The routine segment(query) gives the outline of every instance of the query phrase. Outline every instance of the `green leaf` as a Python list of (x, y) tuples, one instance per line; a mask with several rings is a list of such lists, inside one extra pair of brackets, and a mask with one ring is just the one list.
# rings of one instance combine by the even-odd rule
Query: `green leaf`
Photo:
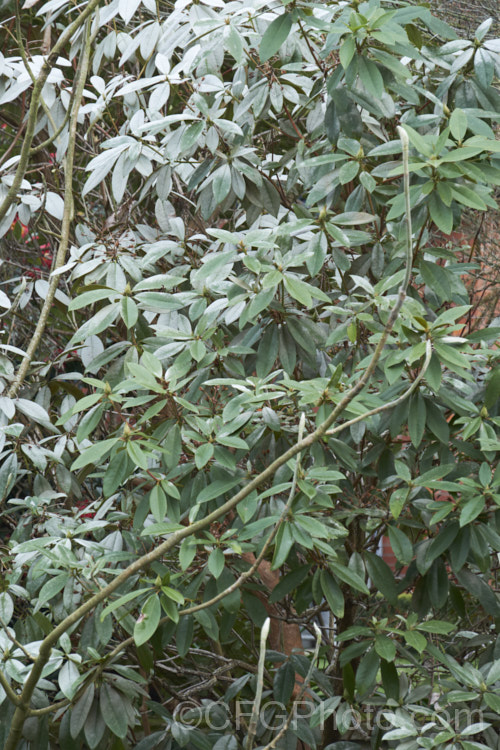
[(187, 151), (195, 145), (199, 138), (203, 130), (204, 126), (204, 122), (202, 121), (200, 122), (195, 122), (188, 126), (182, 135), (180, 143), (180, 151)]
[(460, 203), (468, 207), (479, 210), (487, 210), (487, 205), (478, 194), (466, 186), (454, 183), (451, 187), (452, 196)]
[(497, 617), (500, 615), (500, 604), (497, 596), (488, 583), (481, 577), (464, 568), (456, 574), (459, 581), (474, 598), (478, 599), (484, 609), (487, 613)]
[(195, 451), (194, 457), (196, 466), (198, 470), (202, 469), (211, 459), (214, 453), (214, 445), (211, 443), (206, 443), (197, 447)]
[(134, 327), (137, 322), (139, 313), (138, 308), (135, 302), (129, 297), (127, 296), (122, 298), (121, 303), (121, 316), (128, 330), (133, 327)]
[(268, 288), (262, 290), (255, 296), (249, 306), (248, 311), (249, 319), (254, 320), (263, 310), (268, 309), (276, 293), (276, 285), (273, 285)]
[(377, 98), (381, 98), (385, 90), (384, 82), (377, 65), (371, 60), (361, 55), (358, 59), (358, 73), (365, 88), (368, 92)]
[(437, 183), (437, 192), (439, 196), (443, 202), (447, 207), (451, 206), (453, 195), (451, 186), (448, 181), (441, 181)]
[(185, 571), (191, 564), (193, 560), (196, 555), (197, 547), (196, 543), (190, 538), (185, 538), (181, 543), (179, 550), (179, 562), (182, 570)]
[(50, 417), (46, 410), (39, 404), (35, 401), (33, 401), (23, 398), (17, 398), (15, 401), (16, 410), (23, 414), (31, 420), (43, 425), (50, 424)]
[(409, 565), (413, 558), (413, 546), (410, 540), (400, 528), (390, 525), (387, 528), (391, 546), (397, 559), (404, 564)]
[(423, 136), (410, 126), (406, 124), (403, 126), (407, 133), (410, 141), (412, 145), (416, 148), (418, 152), (428, 157), (432, 156), (433, 147), (431, 138), (427, 136)]
[(129, 476), (132, 473), (133, 465), (126, 451), (127, 450), (120, 450), (112, 458), (105, 472), (103, 480), (103, 493), (105, 497), (111, 496), (116, 490)]
[(500, 367), (498, 365), (491, 370), (486, 379), (486, 385), (484, 402), (487, 409), (491, 409), (500, 397)]
[(340, 132), (340, 120), (337, 113), (337, 108), (335, 102), (332, 100), (327, 103), (324, 122), (325, 124), (325, 130), (328, 140), (332, 145), (336, 145)]
[(337, 224), (348, 226), (355, 226), (368, 223), (375, 221), (375, 217), (371, 214), (365, 212), (355, 211), (350, 211), (348, 212), (340, 213), (333, 217), (332, 221)]
[(192, 615), (186, 615), (180, 619), (176, 632), (176, 643), (178, 654), (182, 658), (187, 654), (192, 643), (194, 630), (194, 621)]
[(350, 37), (345, 37), (339, 50), (339, 57), (342, 67), (346, 70), (351, 62), (356, 50), (356, 46), (353, 36), (348, 36)]
[(475, 520), (482, 512), (485, 506), (485, 497), (481, 495), (470, 499), (463, 507), (460, 514), (460, 527), (465, 526)]
[(248, 445), (246, 441), (240, 438), (235, 435), (226, 435), (218, 434), (217, 439), (217, 443), (231, 448), (239, 449), (248, 450)]
[(403, 632), (403, 636), (408, 645), (416, 649), (420, 654), (424, 651), (427, 646), (427, 640), (421, 633), (414, 631), (409, 631)]
[(430, 620), (423, 623), (418, 624), (417, 627), (420, 631), (436, 634), (446, 635), (456, 628), (452, 623), (438, 620)]
[(459, 531), (459, 525), (454, 521), (441, 526), (437, 535), (424, 548), (424, 554), (422, 562), (417, 555), (417, 567), (423, 575), (429, 569), (434, 560), (440, 556), (450, 548), (454, 541)]
[(69, 578), (69, 572), (63, 572), (47, 581), (42, 587), (38, 595), (38, 603), (41, 605), (51, 600), (64, 588)]
[(281, 524), (276, 536), (274, 551), (271, 568), (273, 570), (280, 568), (285, 562), (294, 543), (294, 538), (292, 534), (291, 528), (289, 523), (285, 522)]
[(71, 311), (87, 307), (97, 301), (100, 301), (104, 299), (111, 299), (112, 297), (116, 298), (117, 294), (114, 290), (107, 288), (102, 289), (96, 289), (80, 294), (72, 300), (68, 306), (68, 311)]
[(228, 33), (224, 35), (224, 40), (228, 51), (239, 64), (243, 56), (243, 45), (241, 37), (236, 28), (230, 24)]
[(282, 704), (286, 705), (291, 698), (295, 684), (295, 670), (290, 660), (283, 663), (276, 672), (273, 683), (273, 695), (275, 700)]
[(216, 548), (212, 550), (209, 556), (207, 563), (208, 568), (210, 572), (216, 579), (220, 577), (221, 574), (224, 569), (225, 561), (225, 556), (220, 548)]
[(390, 568), (382, 558), (375, 554), (370, 552), (366, 552), (365, 560), (368, 573), (376, 589), (380, 591), (388, 602), (394, 606), (397, 606), (397, 592), (393, 574)]
[(440, 198), (434, 193), (432, 193), (429, 199), (428, 204), (431, 217), (437, 227), (443, 234), (448, 235), (452, 232), (453, 226), (453, 212), (451, 207), (446, 206)]
[(183, 605), (185, 601), (184, 596), (177, 590), (165, 585), (162, 586), (162, 591), (168, 598), (177, 603)]
[(412, 443), (415, 447), (419, 446), (422, 440), (425, 431), (426, 421), (426, 408), (425, 401), (421, 394), (417, 393), (412, 395), (410, 399), (409, 407), (408, 422), (409, 432)]
[(104, 683), (101, 687), (100, 692), (100, 707), (102, 715), (106, 724), (113, 734), (121, 738), (125, 737), (127, 733), (127, 713), (124, 709), (124, 703), (127, 699), (108, 684)]
[(482, 146), (472, 147), (474, 146), (462, 146), (451, 151), (447, 153), (441, 157), (441, 161), (446, 164), (447, 163), (453, 163), (467, 160), (474, 156), (476, 156), (483, 151)]
[(261, 61), (264, 62), (277, 53), (280, 48), (287, 38), (292, 27), (292, 17), (290, 13), (285, 12), (272, 21), (266, 30), (261, 39), (259, 51)]
[(448, 445), (450, 434), (449, 426), (441, 410), (438, 408), (428, 400), (426, 400), (426, 421), (427, 425), (434, 434), (443, 444)]
[(434, 562), (425, 578), (426, 587), (428, 591), (431, 604), (435, 609), (439, 609), (444, 606), (448, 599), (449, 591), (449, 580), (445, 565), (442, 559), (438, 558)]
[(109, 604), (105, 607), (100, 616), (101, 621), (103, 621), (107, 615), (116, 609), (124, 605), (130, 601), (140, 596), (144, 593), (151, 591), (151, 587), (143, 587), (145, 588), (135, 589), (120, 597)]
[(0, 617), (4, 626), (8, 625), (14, 613), (14, 604), (12, 599), (10, 595), (4, 590), (0, 595)]
[(436, 295), (443, 303), (451, 298), (451, 291), (449, 271), (437, 264), (422, 260), (421, 259), (419, 267), (420, 273), (425, 283)]
[(271, 371), (278, 356), (278, 328), (275, 324), (271, 323), (265, 331), (262, 337), (258, 348), (256, 366), (257, 376), (261, 378), (265, 377)]
[(95, 689), (92, 681), (71, 710), (70, 727), (71, 738), (76, 739), (86, 724), (89, 713), (93, 702)]
[(369, 590), (363, 579), (356, 573), (349, 568), (342, 565), (334, 561), (329, 561), (329, 567), (332, 573), (353, 588), (365, 594), (369, 594)]
[(94, 750), (99, 744), (106, 728), (106, 724), (102, 716), (99, 705), (99, 702), (95, 699), (88, 714), (84, 727), (84, 733), (86, 741), (90, 749)]
[(395, 490), (391, 493), (389, 501), (389, 506), (392, 516), (396, 521), (399, 517), (409, 496), (409, 492), (408, 488), (404, 487)]
[(394, 664), (394, 663), (383, 660), (380, 666), (383, 687), (387, 697), (397, 701), (399, 700), (400, 688), (398, 672)]
[(453, 111), (453, 112), (450, 118), (450, 122), (449, 123), (451, 132), (454, 138), (458, 141), (462, 141), (467, 131), (467, 115), (462, 109), (458, 108)]
[(378, 634), (375, 639), (375, 649), (378, 655), (382, 658), (389, 662), (393, 661), (396, 655), (396, 647), (394, 642), (391, 638), (386, 635)]
[(497, 55), (481, 47), (479, 47), (476, 51), (474, 58), (474, 70), (477, 78), (482, 88), (486, 90), (491, 86), (494, 74)]
[(74, 471), (90, 464), (99, 464), (105, 459), (112, 448), (118, 442), (119, 438), (111, 438), (96, 443), (83, 451), (77, 459), (73, 463), (70, 470)]
[(105, 411), (105, 404), (101, 403), (88, 411), (83, 417), (78, 427), (77, 434), (77, 441), (82, 442), (98, 425)]
[(120, 311), (120, 303), (113, 303), (102, 308), (89, 320), (83, 324), (72, 338), (68, 345), (70, 346), (77, 342), (84, 341), (92, 335), (97, 335), (112, 325)]
[[(496, 714), (500, 713), (500, 695), (493, 693), (487, 693), (489, 692), (483, 694), (483, 698), (488, 707), (492, 709)], [(473, 746), (474, 750), (475, 750), (475, 746)]]
[(196, 612), (194, 616), (210, 639), (217, 641), (219, 638), (219, 630), (216, 619), (210, 610), (207, 609)]
[(345, 163), (340, 169), (338, 175), (339, 181), (341, 185), (346, 184), (350, 182), (355, 178), (359, 171), (359, 163), (352, 160)]
[(439, 391), (441, 385), (442, 375), (441, 364), (438, 355), (433, 351), (431, 358), (428, 368), (425, 374), (425, 380), (431, 389), (436, 393)]
[(149, 501), (151, 512), (158, 523), (164, 521), (167, 511), (167, 498), (159, 483), (156, 483), (150, 493)]
[(435, 480), (441, 480), (456, 468), (456, 463), (447, 463), (438, 465), (421, 475), (414, 478), (414, 483), (419, 486), (427, 486), (428, 483)]
[(191, 355), (196, 362), (200, 362), (206, 354), (206, 347), (203, 341), (197, 339), (190, 343), (189, 350)]
[(336, 617), (341, 618), (344, 616), (344, 596), (337, 582), (329, 572), (323, 569), (320, 574), (321, 588), (331, 611)]
[(73, 699), (76, 689), (78, 680), (80, 676), (78, 668), (72, 660), (68, 659), (64, 663), (58, 674), (58, 683), (62, 693), (69, 699)]
[(130, 362), (127, 366), (128, 371), (131, 373), (135, 381), (140, 385), (156, 393), (164, 394), (164, 390), (161, 385), (159, 385), (153, 372), (152, 372), (147, 368), (140, 364)]
[(360, 695), (363, 695), (369, 691), (375, 683), (377, 674), (380, 664), (380, 659), (375, 649), (370, 649), (362, 658), (356, 672), (356, 689)]
[(284, 283), (287, 290), (292, 297), (302, 303), (304, 306), (309, 307), (312, 305), (312, 297), (329, 302), (330, 302), (329, 297), (323, 292), (317, 288), (289, 274), (285, 274), (284, 279)]
[(203, 489), (196, 498), (196, 503), (201, 504), (207, 502), (216, 498), (220, 498), (227, 492), (234, 488), (238, 484), (240, 483), (240, 478), (234, 477), (233, 478), (221, 480), (216, 480)]
[(126, 443), (126, 449), (127, 453), (131, 459), (134, 464), (139, 467), (146, 471), (148, 470), (148, 455), (142, 450), (138, 441), (128, 440)]
[(231, 188), (231, 172), (228, 164), (224, 164), (216, 170), (212, 184), (214, 197), (217, 204), (221, 203), (227, 196)]
[(154, 593), (148, 598), (143, 606), (139, 617), (135, 624), (133, 635), (136, 646), (140, 646), (148, 641), (155, 632), (158, 626), (161, 615), (161, 607), (158, 594)]
[[(375, 179), (370, 173), (366, 171), (362, 171), (359, 176), (359, 179), (364, 188), (371, 194), (375, 189), (377, 184)], [(382, 247), (379, 243), (373, 247), (381, 248)], [(380, 276), (378, 274), (377, 278)]]
[(269, 598), (269, 603), (274, 603), (280, 601), (285, 596), (298, 587), (307, 576), (311, 567), (310, 565), (302, 565), (281, 578), (279, 582), (273, 589)]

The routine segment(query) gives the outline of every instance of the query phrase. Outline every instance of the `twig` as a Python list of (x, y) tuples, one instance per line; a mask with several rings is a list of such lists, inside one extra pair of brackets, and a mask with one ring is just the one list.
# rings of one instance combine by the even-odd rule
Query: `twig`
[(8, 698), (15, 706), (19, 706), (21, 703), (21, 696), (16, 693), (15, 692), (5, 676), (2, 670), (0, 670), (0, 685), (5, 692)]

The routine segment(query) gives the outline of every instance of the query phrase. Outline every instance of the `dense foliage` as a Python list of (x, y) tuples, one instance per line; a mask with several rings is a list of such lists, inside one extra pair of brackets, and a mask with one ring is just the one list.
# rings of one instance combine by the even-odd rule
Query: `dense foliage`
[[(2, 559), (0, 578), (0, 744), (7, 749), (134, 748), (145, 750), (327, 747), (331, 750), (449, 748), (500, 749), (500, 601), (497, 577), (500, 542), (499, 395), (498, 328), (484, 327), (472, 300), (474, 255), (454, 242), (463, 210), (496, 208), (495, 187), (500, 181), (499, 114), (500, 40), (490, 39), (487, 21), (466, 41), (424, 7), (388, 0), (313, 3), (309, 0), (85, 0), (26, 0), (23, 6), (4, 0), (0, 65), (0, 204), (2, 329), (0, 333), (0, 479)], [(403, 191), (403, 134), (410, 142), (409, 190)], [(397, 559), (394, 571), (378, 553), (387, 536)], [(267, 653), (260, 633), (268, 616), (272, 617)]]

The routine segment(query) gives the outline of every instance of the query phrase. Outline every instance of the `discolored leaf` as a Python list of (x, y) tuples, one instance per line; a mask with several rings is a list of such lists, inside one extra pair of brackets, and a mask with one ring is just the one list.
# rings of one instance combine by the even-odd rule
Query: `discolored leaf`
[(146, 601), (141, 610), (141, 613), (134, 626), (134, 641), (138, 647), (150, 640), (158, 626), (161, 615), (161, 607), (158, 594), (152, 594)]

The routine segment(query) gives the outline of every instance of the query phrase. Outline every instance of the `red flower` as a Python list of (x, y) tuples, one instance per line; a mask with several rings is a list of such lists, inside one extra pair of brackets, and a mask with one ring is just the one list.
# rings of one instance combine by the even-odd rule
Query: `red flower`
[[(84, 510), (90, 504), (90, 500), (83, 499), (76, 502), (76, 506), (80, 512), (81, 511)], [(95, 515), (95, 511), (89, 511), (91, 512), (81, 514), (81, 518), (88, 518), (92, 519)]]

